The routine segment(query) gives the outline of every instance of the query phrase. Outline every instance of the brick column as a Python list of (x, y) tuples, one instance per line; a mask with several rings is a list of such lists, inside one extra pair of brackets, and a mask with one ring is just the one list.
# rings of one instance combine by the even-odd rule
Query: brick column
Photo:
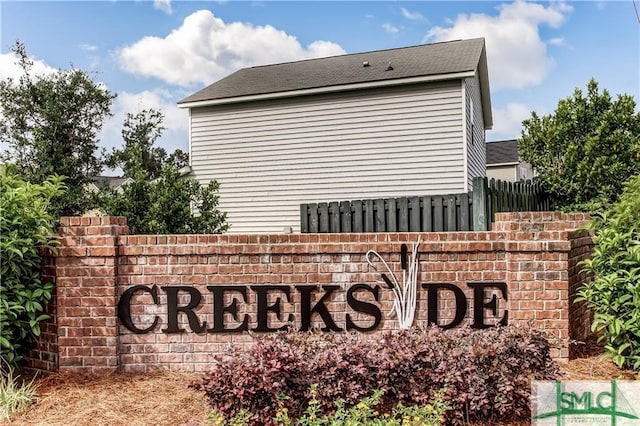
[(580, 262), (591, 257), (591, 253), (594, 245), (593, 239), (589, 233), (585, 231), (574, 231), (569, 234), (571, 242), (571, 249), (568, 260), (569, 286), (569, 301), (570, 305), (569, 316), (570, 321), (569, 328), (570, 345), (569, 350), (569, 355), (571, 359), (580, 348), (580, 344), (586, 341), (592, 336), (591, 329), (591, 325), (593, 318), (592, 312), (584, 301), (578, 303), (574, 302), (578, 289), (584, 284), (593, 278), (581, 269)]
[(507, 281), (509, 285), (509, 293), (518, 295), (509, 300), (511, 323), (524, 325), (533, 320), (534, 327), (547, 330), (552, 348), (551, 355), (557, 359), (569, 359), (572, 318), (570, 314), (575, 312), (570, 303), (573, 299), (571, 292), (575, 292), (577, 286), (570, 286), (574, 279), (569, 275), (577, 272), (570, 268), (570, 253), (572, 249), (572, 238), (575, 229), (586, 224), (588, 220), (588, 214), (566, 214), (558, 212), (522, 212), (520, 213), (497, 213), (493, 229), (505, 232)]
[(59, 372), (70, 371), (92, 373), (103, 373), (116, 370), (118, 366), (117, 284), (118, 235), (127, 234), (126, 218), (120, 217), (63, 217), (60, 221), (59, 234), (62, 240), (56, 262), (56, 282)]

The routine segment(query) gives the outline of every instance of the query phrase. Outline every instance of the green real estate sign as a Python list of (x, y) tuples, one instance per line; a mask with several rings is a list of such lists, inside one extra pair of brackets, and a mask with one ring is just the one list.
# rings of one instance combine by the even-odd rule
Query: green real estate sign
[(610, 425), (614, 426), (640, 425), (640, 381), (534, 381), (532, 388), (532, 425), (542, 426), (561, 425)]

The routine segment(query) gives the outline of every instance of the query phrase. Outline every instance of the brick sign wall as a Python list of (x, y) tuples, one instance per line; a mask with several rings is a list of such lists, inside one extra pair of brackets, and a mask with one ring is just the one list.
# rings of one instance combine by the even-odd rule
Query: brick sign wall
[[(491, 232), (340, 234), (205, 235), (129, 236), (124, 217), (74, 217), (61, 219), (59, 255), (46, 261), (45, 275), (56, 278), (56, 298), (50, 309), (53, 316), (29, 358), (30, 366), (51, 371), (85, 372), (170, 370), (203, 371), (211, 364), (213, 354), (225, 352), (229, 347), (251, 345), (250, 331), (255, 333), (270, 332), (290, 324), (301, 330), (317, 328), (334, 332), (351, 331), (361, 333), (362, 338), (375, 338), (380, 331), (398, 329), (398, 321), (391, 311), (395, 299), (388, 281), (401, 277), (417, 241), (419, 269), (414, 326), (425, 326), (434, 322), (444, 327), (463, 326), (478, 328), (507, 323), (546, 329), (554, 344), (553, 355), (561, 360), (570, 357), (571, 341), (585, 340), (590, 317), (585, 309), (570, 303), (576, 288), (585, 279), (576, 264), (590, 254), (591, 238), (574, 230), (586, 223), (586, 216), (555, 213), (500, 213)], [(392, 272), (385, 270), (382, 258)], [(381, 258), (369, 253), (373, 249)]]

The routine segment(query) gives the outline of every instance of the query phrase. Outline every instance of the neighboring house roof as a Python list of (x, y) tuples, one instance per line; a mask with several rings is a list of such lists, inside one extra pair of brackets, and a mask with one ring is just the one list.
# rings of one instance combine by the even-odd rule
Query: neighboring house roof
[(99, 188), (103, 188), (107, 187), (115, 189), (126, 183), (127, 183), (133, 180), (127, 177), (107, 176), (95, 176), (94, 181), (95, 185)]
[(506, 140), (486, 143), (486, 163), (488, 166), (493, 165), (498, 165), (515, 164), (519, 163), (518, 146), (517, 140)]
[(312, 94), (367, 88), (460, 78), (473, 77), (477, 69), (479, 76), (485, 127), (491, 129), (492, 121), (488, 74), (484, 38), (462, 40), (330, 57), (246, 68), (240, 70), (181, 100), (178, 105), (184, 108)]

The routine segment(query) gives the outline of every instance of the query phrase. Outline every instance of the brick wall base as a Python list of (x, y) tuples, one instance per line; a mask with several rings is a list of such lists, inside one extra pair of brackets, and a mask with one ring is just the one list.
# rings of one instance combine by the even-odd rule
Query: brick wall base
[[(575, 290), (587, 277), (579, 273), (578, 262), (589, 255), (592, 243), (588, 235), (574, 231), (588, 221), (584, 214), (541, 213), (498, 213), (491, 232), (234, 235), (172, 235), (152, 236), (128, 235), (124, 217), (62, 217), (60, 229), (61, 245), (57, 257), (48, 259), (46, 273), (56, 279), (56, 299), (51, 309), (53, 318), (28, 360), (30, 367), (49, 371), (97, 373), (115, 371), (143, 372), (158, 369), (204, 372), (210, 365), (213, 355), (225, 352), (230, 347), (251, 345), (251, 336), (244, 329), (259, 331), (286, 326), (291, 319), (295, 328), (371, 329), (377, 319), (369, 307), (376, 306), (381, 316), (375, 330), (361, 332), (362, 339), (375, 338), (380, 331), (398, 329), (398, 319), (392, 315), (393, 294), (382, 277), (383, 265), (379, 260), (367, 264), (367, 252), (374, 249), (393, 271), (384, 275), (402, 277), (403, 244), (411, 251), (420, 240), (417, 304), (414, 326), (428, 326), (437, 305), (437, 322), (441, 327), (458, 321), (460, 326), (490, 326), (505, 320), (510, 324), (545, 329), (551, 338), (554, 358), (567, 359), (572, 353), (571, 342), (588, 338), (590, 314), (583, 307), (571, 303)], [(118, 302), (126, 298), (128, 328), (118, 316)]]

